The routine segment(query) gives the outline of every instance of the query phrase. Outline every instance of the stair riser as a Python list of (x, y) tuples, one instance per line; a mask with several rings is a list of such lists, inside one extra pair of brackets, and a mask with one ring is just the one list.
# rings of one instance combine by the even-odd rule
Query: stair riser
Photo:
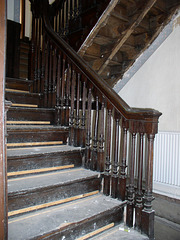
[(6, 82), (6, 88), (16, 89), (25, 91), (29, 91), (30, 90), (31, 82), (27, 81), (20, 81), (12, 79), (8, 79), (7, 77)]
[(34, 191), (24, 192), (22, 194), (18, 193), (16, 195), (14, 194), (9, 194), (8, 197), (8, 205), (9, 211), (17, 210), (20, 209), (40, 204), (43, 204), (48, 202), (55, 201), (78, 195), (89, 192), (100, 190), (100, 179), (98, 178), (91, 178), (89, 179), (85, 179), (80, 181), (72, 182), (68, 184), (67, 183), (63, 185), (63, 184), (59, 186), (53, 186), (46, 188), (38, 189)]
[(47, 168), (74, 164), (76, 168), (82, 165), (82, 161), (81, 154), (78, 150), (78, 152), (59, 152), (51, 153), (36, 155), (30, 155), (22, 157), (18, 156), (16, 158), (12, 158), (8, 157), (7, 163), (8, 167), (8, 172), (12, 172), (30, 170), (34, 169)]
[(12, 103), (31, 104), (38, 105), (39, 107), (40, 103), (40, 96), (38, 95), (28, 95), (21, 93), (10, 92), (6, 92), (6, 99), (12, 102)]
[(116, 224), (122, 222), (123, 218), (123, 208), (122, 206), (120, 207), (116, 207), (112, 209), (105, 212), (99, 214), (89, 219), (82, 222), (65, 227), (64, 230), (60, 230), (60, 232), (58, 232), (58, 231), (51, 234), (49, 234), (41, 238), (42, 239), (51, 240), (55, 240), (64, 239), (73, 240), (86, 234), (111, 223), (113, 222)]
[(9, 143), (13, 143), (34, 142), (40, 142), (59, 141), (63, 141), (64, 145), (67, 141), (67, 140), (69, 133), (68, 131), (63, 131), (56, 129), (57, 130), (37, 131), (24, 131), (22, 130), (21, 132), (19, 131), (8, 130), (8, 137), (7, 142)]
[(14, 108), (10, 108), (7, 114), (7, 120), (16, 121), (50, 121), (52, 125), (54, 123), (55, 115), (55, 111), (51, 110), (43, 110), (39, 111), (35, 109), (26, 109), (20, 108), (16, 109)]

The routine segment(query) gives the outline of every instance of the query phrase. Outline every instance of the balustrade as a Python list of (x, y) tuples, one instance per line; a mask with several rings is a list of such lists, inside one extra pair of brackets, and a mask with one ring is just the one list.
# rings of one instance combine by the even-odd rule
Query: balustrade
[[(153, 159), (153, 143), (156, 132), (157, 134), (158, 119), (161, 114), (157, 111), (149, 109), (135, 109), (131, 108), (101, 79), (98, 76), (76, 53), (70, 46), (53, 31), (48, 13), (49, 6), (47, 1), (43, 1), (42, 10), (39, 15), (34, 10), (33, 21), (31, 51), (32, 69), (31, 76), (34, 81), (34, 86), (33, 91), (41, 93), (42, 99), (42, 107), (56, 108), (56, 125), (69, 126), (69, 144), (73, 146), (82, 146), (85, 150), (84, 159), (84, 166), (89, 169), (101, 172), (103, 181), (103, 193), (114, 198), (118, 198), (123, 201), (127, 198), (127, 215), (126, 222), (129, 227), (133, 226), (152, 237), (153, 233), (152, 224), (154, 213), (152, 209), (152, 181)], [(57, 30), (57, 23), (63, 32), (69, 27), (65, 24), (64, 20), (75, 18), (80, 2), (75, 0), (67, 2), (63, 1), (61, 3), (69, 10), (63, 11), (66, 16), (62, 15), (55, 20), (53, 28)], [(146, 137), (149, 144), (144, 144)], [(145, 166), (147, 171), (142, 171)], [(145, 183), (142, 182), (145, 177), (146, 179)], [(135, 217), (135, 223), (132, 221)]]

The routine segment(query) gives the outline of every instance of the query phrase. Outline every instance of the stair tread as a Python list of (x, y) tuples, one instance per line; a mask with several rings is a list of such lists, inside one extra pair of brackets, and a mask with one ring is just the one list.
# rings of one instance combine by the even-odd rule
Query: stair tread
[(7, 157), (20, 157), (29, 155), (33, 156), (34, 155), (44, 154), (51, 153), (56, 152), (54, 153), (60, 152), (75, 151), (80, 151), (81, 148), (79, 147), (74, 147), (66, 145), (61, 145), (59, 146), (55, 146), (37, 147), (33, 147), (21, 148), (11, 149), (7, 149)]
[(120, 239), (127, 240), (148, 240), (149, 238), (147, 236), (143, 235), (137, 231), (132, 228), (128, 228), (127, 226), (124, 226), (124, 223), (122, 223), (106, 231), (105, 231), (97, 236), (90, 238), (92, 240), (110, 240), (108, 239), (115, 240), (122, 240)]
[(30, 131), (34, 129), (37, 129), (38, 131), (45, 130), (68, 130), (69, 128), (64, 126), (48, 125), (27, 125), (29, 126), (25, 125), (9, 125), (8, 124), (7, 129), (18, 130), (22, 130), (20, 131), (26, 130), (30, 130)]
[(77, 169), (63, 170), (51, 173), (46, 173), (35, 175), (19, 178), (8, 180), (8, 195), (12, 195), (16, 194), (20, 195), (23, 193), (34, 191), (37, 189), (45, 188), (67, 184), (69, 184), (76, 181), (82, 181), (83, 179), (87, 179), (91, 178), (98, 177), (98, 173), (88, 170), (81, 168), (75, 168)]
[(14, 239), (22, 240), (26, 239), (33, 239), (55, 231), (60, 231), (64, 229), (85, 221), (89, 220), (91, 218), (95, 218), (99, 214), (103, 213), (114, 208), (124, 205), (126, 203), (100, 194), (97, 195), (83, 199), (78, 200), (71, 203), (66, 203), (62, 205), (54, 207), (51, 207), (45, 210), (39, 210), (34, 213), (28, 213), (22, 216), (16, 217), (9, 221), (9, 228), (8, 226), (9, 234), (9, 240)]

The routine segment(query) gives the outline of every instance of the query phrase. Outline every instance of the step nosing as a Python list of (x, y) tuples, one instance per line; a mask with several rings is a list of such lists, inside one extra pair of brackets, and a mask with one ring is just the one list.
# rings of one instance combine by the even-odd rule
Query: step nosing
[(35, 169), (29, 170), (25, 170), (13, 172), (8, 172), (7, 175), (8, 177), (11, 176), (26, 175), (27, 174), (40, 173), (53, 171), (57, 170), (61, 170), (69, 168), (74, 168), (74, 164), (70, 164), (72, 165), (66, 165), (53, 167), (45, 168)]

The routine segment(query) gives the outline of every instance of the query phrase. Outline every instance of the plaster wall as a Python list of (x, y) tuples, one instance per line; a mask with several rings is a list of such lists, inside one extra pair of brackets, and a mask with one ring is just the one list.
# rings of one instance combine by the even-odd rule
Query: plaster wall
[(159, 121), (159, 131), (173, 131), (180, 132), (180, 60), (180, 46), (179, 42), (180, 36), (180, 14), (178, 14), (174, 21), (172, 33), (168, 37), (135, 74), (125, 86), (120, 90), (119, 95), (132, 107), (153, 108), (158, 110), (163, 113)]
[(7, 0), (7, 19), (14, 21), (14, 0)]

